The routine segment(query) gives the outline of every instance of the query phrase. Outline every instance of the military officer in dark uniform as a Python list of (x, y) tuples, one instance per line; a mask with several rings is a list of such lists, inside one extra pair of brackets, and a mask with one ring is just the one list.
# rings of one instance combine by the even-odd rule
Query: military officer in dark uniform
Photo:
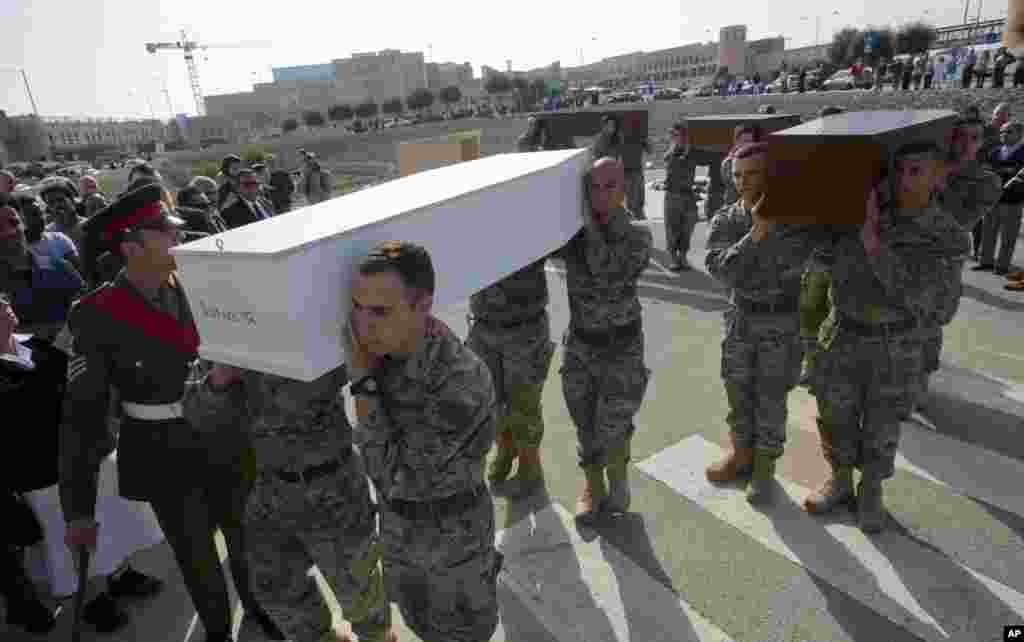
[[(228, 525), (240, 524), (235, 488), (218, 457), (211, 457), (207, 438), (182, 416), (189, 370), (197, 358), (199, 338), (186, 296), (175, 276), (175, 262), (169, 251), (178, 242), (181, 220), (171, 216), (161, 201), (162, 187), (150, 183), (125, 194), (86, 223), (86, 234), (91, 243), (104, 244), (123, 258), (125, 267), (115, 279), (81, 298), (69, 314), (68, 327), (74, 342), (68, 369), (67, 401), (71, 415), (61, 435), (61, 501), (68, 524), (66, 538), (69, 546), (95, 548), (99, 525), (95, 521), (98, 468), (103, 451), (111, 387), (118, 393), (123, 413), (119, 440), (118, 473), (120, 494), (127, 499), (149, 502), (174, 553), (209, 642), (231, 640), (231, 611), (226, 580), (215, 544), (214, 531), (220, 527), (226, 536), (230, 558), (245, 559), (232, 545)], [(284, 638), (256, 603), (243, 599), (243, 607), (276, 639)], [(220, 366), (215, 366), (202, 384), (216, 390), (231, 379)], [(249, 577), (236, 579), (240, 594)]]

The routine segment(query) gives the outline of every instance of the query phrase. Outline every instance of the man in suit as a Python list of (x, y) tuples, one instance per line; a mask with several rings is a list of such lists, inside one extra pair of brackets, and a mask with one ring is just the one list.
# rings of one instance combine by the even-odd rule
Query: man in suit
[(269, 218), (275, 215), (273, 208), (261, 195), (261, 184), (254, 171), (250, 169), (243, 169), (238, 171), (238, 188), (240, 198), (236, 200), (229, 206), (221, 211), (221, 215), (230, 230), (251, 223)]
[[(1024, 124), (1017, 121), (1010, 121), (1000, 127), (1001, 145), (993, 150), (988, 160), (989, 164), (1001, 178), (1004, 186), (1002, 197), (996, 207), (984, 217), (979, 262), (972, 270), (991, 271), (1003, 276), (1008, 273), (1020, 229), (1024, 202), (1024, 177), (1016, 178), (1024, 167)], [(998, 256), (996, 256), (996, 240), (1001, 236)]]

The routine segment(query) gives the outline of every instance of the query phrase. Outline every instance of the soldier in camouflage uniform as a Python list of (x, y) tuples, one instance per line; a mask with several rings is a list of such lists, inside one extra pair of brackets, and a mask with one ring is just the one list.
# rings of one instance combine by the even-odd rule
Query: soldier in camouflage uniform
[(624, 173), (621, 163), (608, 157), (596, 160), (588, 176), (589, 211), (583, 229), (556, 254), (565, 261), (571, 320), (563, 340), (565, 355), (561, 371), (564, 398), (577, 430), (579, 463), (585, 473), (585, 483), (577, 505), (577, 518), (587, 523), (603, 513), (627, 512), (630, 504), (627, 470), (630, 457), (630, 442), (635, 430), (633, 420), (642, 402), (651, 372), (645, 367), (642, 309), (637, 293), (637, 283), (650, 258), (652, 239), (649, 229), (631, 221), (622, 206)]
[(308, 383), (250, 371), (233, 371), (240, 384), (228, 395), (200, 394), (195, 421), (210, 435), (211, 452), (226, 457), (225, 465), (243, 470), (247, 500), (242, 499), (246, 530), (245, 547), (255, 580), (252, 587), (239, 587), (239, 594), (250, 593), (281, 626), (289, 639), (298, 642), (321, 640), (331, 629), (331, 615), (308, 571), (314, 563), (323, 574), (342, 606), (342, 613), (362, 642), (389, 639), (390, 615), (379, 568), (380, 546), (376, 533), (376, 513), (360, 457), (352, 450), (352, 429), (345, 411), (341, 389), (348, 382), (344, 365)]
[(761, 141), (762, 136), (761, 129), (756, 124), (748, 123), (736, 127), (734, 134), (734, 146), (730, 153), (720, 165), (721, 178), (725, 186), (724, 205), (731, 205), (737, 201), (739, 197), (732, 174), (733, 168), (733, 155), (741, 146)]
[(496, 397), (488, 367), (449, 330), (432, 337), (426, 330), (435, 284), (432, 263), (426, 250), (411, 243), (388, 242), (375, 248), (359, 266), (352, 285), (352, 316), (348, 354), (358, 422), (356, 437), (380, 502), (384, 581), (389, 599), (396, 602), (406, 623), (424, 642), (482, 642), (492, 637), (498, 623), (497, 580), (502, 558), (494, 547), (495, 521), (493, 500), (484, 481), (484, 458), (494, 442), (496, 426)]
[(498, 398), (499, 415), (496, 441), (497, 453), (488, 471), (488, 478), (493, 482), (506, 481), (514, 462), (519, 461), (511, 490), (516, 495), (528, 494), (544, 481), (539, 454), (544, 428), (541, 399), (554, 349), (550, 336), (550, 323), (547, 312), (548, 290), (545, 268), (546, 260), (541, 259), (475, 294), (470, 299), (472, 322), (466, 344), (488, 365)]
[(869, 196), (865, 224), (839, 232), (832, 242), (832, 306), (829, 331), (822, 333), (821, 349), (814, 368), (818, 391), (819, 429), (823, 452), (833, 471), (821, 489), (804, 499), (804, 509), (814, 513), (826, 512), (853, 499), (853, 467), (859, 467), (862, 472), (856, 495), (860, 526), (866, 533), (878, 533), (886, 524), (881, 482), (893, 475), (901, 421), (909, 414), (922, 370), (922, 349), (918, 332), (924, 318), (942, 326), (955, 312), (960, 291), (961, 261), (969, 252), (969, 241), (953, 218), (930, 212), (936, 205), (930, 199), (943, 171), (938, 147), (930, 143), (907, 145), (897, 153), (895, 165), (895, 201), (880, 214), (877, 192)]
[[(817, 350), (818, 337), (822, 323), (828, 316), (830, 308), (829, 292), (830, 288), (830, 277), (827, 266), (828, 258), (820, 250), (812, 253), (805, 271), (801, 278), (800, 307), (801, 334), (804, 345), (804, 364), (800, 379), (800, 385), (812, 385), (813, 360)], [(844, 113), (844, 109), (833, 106), (824, 106), (819, 111), (818, 118)]]
[[(978, 161), (978, 149), (982, 142), (984, 124), (979, 120), (960, 119), (954, 129), (953, 155), (957, 163), (949, 167), (949, 174), (942, 191), (938, 196), (939, 208), (932, 208), (931, 212), (952, 216), (956, 223), (967, 232), (987, 213), (991, 211), (999, 201), (1002, 191), (1001, 181), (998, 175), (984, 168)], [(952, 319), (953, 315), (937, 309), (935, 317), (923, 317), (920, 337), (922, 342), (923, 360), (922, 374), (915, 398), (918, 406), (923, 405), (929, 389), (930, 375), (939, 369), (943, 337), (943, 325), (941, 319)], [(958, 303), (959, 293), (939, 300)], [(927, 223), (927, 219), (922, 218), (922, 224)], [(953, 284), (959, 289), (959, 282)]]
[(698, 216), (696, 196), (694, 192), (694, 178), (697, 164), (692, 158), (687, 141), (687, 125), (683, 122), (677, 122), (670, 132), (672, 142), (664, 157), (666, 168), (664, 207), (665, 227), (667, 249), (672, 258), (670, 269), (680, 271), (692, 269), (687, 260), (692, 235)]
[(813, 243), (799, 226), (772, 224), (757, 216), (764, 193), (767, 164), (767, 145), (757, 143), (741, 147), (734, 156), (733, 175), (741, 199), (716, 213), (710, 224), (706, 265), (710, 274), (732, 289), (732, 306), (725, 314), (725, 330), (722, 346), (721, 372), (730, 408), (728, 416), (732, 449), (725, 458), (709, 466), (705, 474), (711, 482), (728, 482), (751, 473), (753, 478), (747, 489), (747, 500), (757, 505), (771, 500), (776, 461), (782, 455), (786, 438), (787, 397), (798, 378), (802, 354), (799, 327), (799, 280)]

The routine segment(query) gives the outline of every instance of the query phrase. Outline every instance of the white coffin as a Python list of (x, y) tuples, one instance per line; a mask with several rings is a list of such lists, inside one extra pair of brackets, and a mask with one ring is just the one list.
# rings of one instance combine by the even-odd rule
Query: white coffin
[(351, 305), (349, 285), (355, 264), (379, 241), (404, 240), (420, 243), (430, 251), (437, 277), (435, 307), (450, 306), (562, 246), (580, 229), (583, 211), (582, 178), (590, 163), (588, 150), (563, 150), (521, 154), (503, 154), (422, 172), (174, 248), (180, 278), (190, 301), (201, 339), (202, 358), (309, 382), (346, 361), (343, 334)]

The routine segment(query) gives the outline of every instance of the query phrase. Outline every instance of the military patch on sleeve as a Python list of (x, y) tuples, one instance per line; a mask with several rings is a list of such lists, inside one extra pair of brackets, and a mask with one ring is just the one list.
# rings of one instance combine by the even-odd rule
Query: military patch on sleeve
[(71, 359), (68, 364), (67, 380), (69, 384), (73, 382), (87, 371), (87, 359), (83, 356), (79, 356)]

